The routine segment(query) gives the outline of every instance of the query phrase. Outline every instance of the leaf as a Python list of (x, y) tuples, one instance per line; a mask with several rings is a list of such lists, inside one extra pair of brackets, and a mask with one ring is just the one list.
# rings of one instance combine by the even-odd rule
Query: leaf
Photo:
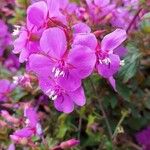
[(120, 96), (121, 96), (125, 99), (123, 100), (130, 101), (130, 97), (131, 93), (130, 91), (132, 91), (127, 87), (128, 86), (124, 84), (119, 81), (117, 81), (117, 90)]
[(117, 105), (118, 102), (116, 97), (113, 95), (112, 96), (110, 100), (111, 108), (114, 109)]
[(124, 81), (125, 82), (129, 81), (134, 75), (135, 77), (135, 75), (137, 71), (137, 69), (139, 65), (139, 59), (141, 54), (140, 53), (138, 48), (132, 43), (128, 43), (127, 47), (128, 51), (128, 55), (126, 56), (124, 60), (125, 62), (125, 64), (121, 69), (119, 73), (119, 76), (122, 77), (123, 77)]
[(27, 95), (27, 92), (23, 91), (20, 87), (17, 87), (12, 93), (12, 95), (11, 95), (14, 101), (16, 102), (20, 100), (22, 98)]

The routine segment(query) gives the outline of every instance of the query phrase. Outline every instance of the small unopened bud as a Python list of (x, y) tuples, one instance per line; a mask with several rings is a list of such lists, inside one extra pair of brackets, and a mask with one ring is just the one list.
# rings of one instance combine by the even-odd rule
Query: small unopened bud
[(62, 149), (66, 149), (71, 148), (78, 145), (80, 142), (79, 140), (74, 139), (70, 139), (70, 140), (63, 142), (60, 144), (60, 148)]
[(19, 122), (19, 119), (12, 116), (5, 110), (2, 110), (1, 112), (1, 116), (6, 120), (9, 122), (16, 124), (20, 123)]

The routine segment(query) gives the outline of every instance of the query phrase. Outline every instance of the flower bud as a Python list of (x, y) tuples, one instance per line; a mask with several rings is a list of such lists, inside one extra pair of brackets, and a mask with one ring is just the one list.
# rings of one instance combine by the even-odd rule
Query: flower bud
[(71, 148), (78, 145), (80, 142), (80, 141), (75, 139), (71, 139), (67, 141), (61, 143), (60, 146), (62, 149), (66, 149)]

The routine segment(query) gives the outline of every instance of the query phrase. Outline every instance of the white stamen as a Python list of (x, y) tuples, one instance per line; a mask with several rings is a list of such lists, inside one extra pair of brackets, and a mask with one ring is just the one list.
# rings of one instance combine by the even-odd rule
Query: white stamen
[(19, 82), (19, 77), (18, 76), (14, 76), (13, 78), (13, 82), (14, 84), (18, 84)]
[(54, 77), (57, 77), (55, 78), (62, 76), (64, 77), (65, 76), (65, 72), (64, 71), (59, 69), (60, 68), (53, 67), (52, 72), (53, 74), (54, 72)]
[(55, 66), (54, 68), (53, 66), (52, 73), (54, 73), (56, 69)]
[(39, 135), (43, 134), (42, 133), (42, 129), (40, 124), (38, 122), (36, 125), (36, 133)]
[(55, 75), (53, 76), (58, 77), (61, 71), (57, 68), (55, 71)]
[(61, 71), (59, 75), (59, 76), (63, 76), (63, 78), (65, 74), (64, 71)]
[(57, 99), (58, 96), (57, 95), (53, 95), (51, 98), (53, 101)]
[(17, 36), (19, 34), (21, 26), (17, 25), (14, 25), (15, 29), (14, 29), (12, 34), (13, 36)]
[(29, 119), (26, 119), (25, 122), (27, 126), (30, 122)]
[(52, 92), (51, 90), (49, 97), (52, 97), (55, 93), (54, 89)]
[(46, 90), (46, 94), (50, 97), (49, 98), (54, 101), (55, 100), (56, 100), (58, 96), (57, 96), (55, 91), (50, 89), (47, 91)]
[(99, 63), (102, 64), (104, 63), (99, 59)]
[(106, 64), (107, 65), (111, 63), (111, 60), (108, 58), (106, 58), (102, 60), (99, 59), (99, 63), (102, 64)]
[(120, 66), (124, 66), (125, 65), (125, 61), (123, 60), (120, 61)]

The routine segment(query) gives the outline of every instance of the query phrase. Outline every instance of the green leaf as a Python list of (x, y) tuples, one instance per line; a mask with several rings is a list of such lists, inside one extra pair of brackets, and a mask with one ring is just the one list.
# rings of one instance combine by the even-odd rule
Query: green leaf
[(129, 87), (128, 89), (127, 85), (124, 84), (119, 81), (117, 81), (117, 90), (120, 96), (121, 96), (125, 99), (123, 100), (130, 101), (130, 97), (131, 93)]
[(127, 47), (128, 51), (128, 55), (126, 56), (124, 60), (125, 62), (125, 64), (121, 69), (119, 73), (119, 76), (123, 78), (125, 82), (126, 82), (132, 78), (136, 74), (138, 66), (139, 66), (139, 59), (141, 54), (140, 53), (138, 48), (132, 43), (128, 43)]

